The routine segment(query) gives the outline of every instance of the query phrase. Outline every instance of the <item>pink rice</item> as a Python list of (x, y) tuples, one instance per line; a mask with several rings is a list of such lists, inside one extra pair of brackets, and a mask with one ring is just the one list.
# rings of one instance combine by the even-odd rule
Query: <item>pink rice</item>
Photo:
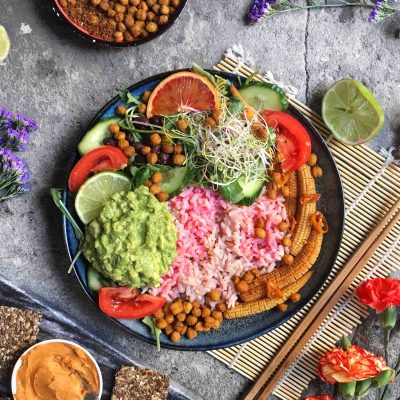
[[(161, 286), (151, 290), (151, 294), (160, 295), (171, 301), (182, 295), (191, 301), (197, 300), (203, 304), (205, 295), (212, 289), (217, 289), (221, 291), (223, 299), (230, 308), (236, 304), (237, 296), (232, 280), (233, 276), (241, 276), (247, 271), (257, 266), (262, 273), (272, 271), (284, 254), (284, 249), (280, 242), (285, 234), (278, 230), (277, 225), (288, 217), (281, 197), (275, 200), (268, 199), (263, 193), (251, 207), (239, 206), (226, 202), (218, 192), (201, 188), (193, 187), (187, 189), (169, 202), (170, 209), (173, 214), (178, 233), (177, 256), (168, 273), (162, 277)], [(267, 239), (258, 239), (254, 237), (254, 222), (259, 217), (264, 217)]]

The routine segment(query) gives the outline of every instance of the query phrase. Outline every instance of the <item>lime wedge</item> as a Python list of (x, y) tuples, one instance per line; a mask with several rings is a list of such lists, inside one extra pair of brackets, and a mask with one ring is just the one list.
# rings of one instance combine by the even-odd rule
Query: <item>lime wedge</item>
[(356, 145), (364, 143), (370, 140), (378, 134), (382, 127), (384, 122), (384, 114), (377, 100), (371, 92), (359, 81), (350, 79), (343, 79), (334, 84), (327, 92), (324, 96), (322, 103), (322, 116), (325, 123), (332, 133), (335, 138), (341, 142), (348, 145)]
[(79, 217), (84, 224), (87, 224), (98, 216), (107, 200), (116, 193), (130, 190), (131, 184), (129, 178), (119, 173), (106, 171), (95, 175), (87, 180), (80, 188), (76, 196), (75, 203), (75, 208)]
[(10, 48), (10, 39), (6, 30), (4, 26), (0, 25), (0, 62), (5, 60), (7, 58)]

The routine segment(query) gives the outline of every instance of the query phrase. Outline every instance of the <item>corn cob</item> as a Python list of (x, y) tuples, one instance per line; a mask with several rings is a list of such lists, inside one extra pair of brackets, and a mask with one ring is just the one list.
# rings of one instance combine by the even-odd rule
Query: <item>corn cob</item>
[(296, 293), (307, 283), (311, 276), (313, 272), (309, 271), (298, 280), (295, 282), (283, 288), (282, 293), (282, 298), (270, 299), (261, 299), (253, 301), (246, 303), (241, 303), (235, 306), (235, 307), (224, 312), (224, 317), (227, 319), (231, 319), (244, 317), (249, 316), (263, 312), (273, 308), (279, 304), (284, 303), (292, 294)]
[[(310, 216), (316, 212), (316, 203), (308, 203), (302, 204), (298, 201), (296, 218), (297, 224), (292, 238), (292, 244), (290, 248), (291, 254), (295, 256), (299, 254), (311, 232)], [(311, 173), (311, 168), (307, 165), (303, 165), (297, 172), (298, 189), (300, 198), (304, 195), (316, 194), (315, 181)]]
[(297, 203), (298, 199), (297, 198), (298, 187), (297, 189), (297, 179), (296, 172), (292, 171), (289, 175), (288, 188), (289, 186), (289, 194), (290, 195), (285, 198), (285, 204), (288, 218), (289, 217), (294, 217), (296, 213)]
[(321, 249), (322, 244), (323, 234), (312, 231), (305, 246), (299, 255), (294, 260), (293, 264), (278, 268), (272, 272), (261, 276), (257, 278), (249, 285), (249, 289), (247, 292), (240, 294), (240, 299), (244, 302), (248, 302), (263, 298), (267, 296), (267, 281), (272, 285), (281, 289), (286, 286), (295, 282), (310, 270), (318, 257)]

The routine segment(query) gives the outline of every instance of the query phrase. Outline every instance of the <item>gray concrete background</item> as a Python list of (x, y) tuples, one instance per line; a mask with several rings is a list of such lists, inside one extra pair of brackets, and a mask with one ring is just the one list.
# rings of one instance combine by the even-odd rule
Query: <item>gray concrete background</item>
[[(386, 113), (385, 129), (372, 143), (374, 149), (400, 143), (400, 72), (399, 58), (400, 40), (394, 38), (394, 30), (400, 26), (399, 17), (395, 17), (378, 26), (367, 23), (368, 11), (361, 9), (351, 11), (335, 10), (303, 12), (278, 16), (253, 26), (245, 26), (244, 17), (250, 5), (251, 0), (190, 0), (180, 19), (165, 35), (142, 47), (118, 50), (95, 47), (81, 40), (60, 25), (49, 10), (47, 0), (0, 0), (0, 23), (6, 26), (12, 41), (12, 50), (5, 64), (0, 66), (0, 106), (24, 113), (39, 122), (40, 129), (24, 155), (32, 172), (32, 189), (29, 194), (0, 206), (0, 270), (17, 285), (43, 297), (81, 321), (92, 323), (98, 333), (124, 346), (130, 354), (141, 362), (164, 371), (205, 399), (238, 399), (248, 386), (247, 380), (204, 353), (182, 353), (164, 350), (158, 355), (154, 348), (120, 331), (88, 301), (73, 275), (67, 275), (68, 261), (62, 240), (59, 214), (50, 201), (49, 188), (62, 185), (66, 163), (85, 127), (99, 108), (115, 95), (117, 89), (124, 88), (141, 79), (166, 70), (190, 66), (193, 61), (208, 68), (214, 65), (222, 56), (225, 50), (237, 42), (246, 46), (260, 70), (271, 70), (281, 80), (298, 88), (300, 99), (308, 102), (314, 109), (319, 110), (321, 96), (330, 84), (342, 77), (350, 76), (361, 80), (375, 92)], [(356, 341), (381, 354), (379, 331), (375, 319), (371, 318), (357, 330)], [(23, 35), (19, 33), (21, 23), (29, 24), (33, 32)], [(398, 349), (400, 334), (397, 330), (394, 340)], [(310, 390), (316, 394), (323, 389), (313, 386)], [(390, 399), (398, 399), (400, 395), (398, 390)]]

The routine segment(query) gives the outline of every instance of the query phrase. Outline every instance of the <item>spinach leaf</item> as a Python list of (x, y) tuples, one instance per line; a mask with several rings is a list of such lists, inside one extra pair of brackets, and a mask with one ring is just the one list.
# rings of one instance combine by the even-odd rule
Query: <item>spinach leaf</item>
[(160, 353), (161, 349), (160, 342), (161, 329), (157, 328), (156, 324), (155, 326), (155, 321), (152, 317), (148, 316), (143, 319), (142, 320), (143, 323), (150, 327), (150, 329), (155, 339), (156, 339), (157, 349)]

